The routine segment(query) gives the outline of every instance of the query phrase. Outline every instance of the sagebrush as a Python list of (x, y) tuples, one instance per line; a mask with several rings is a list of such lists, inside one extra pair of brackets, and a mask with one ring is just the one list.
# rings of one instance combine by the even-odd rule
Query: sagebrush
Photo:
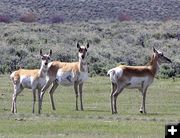
[(93, 22), (62, 23), (57, 24), (21, 23), (20, 22), (7, 24), (3, 23), (0, 24), (0, 39), (1, 43), (0, 60), (0, 73), (7, 73), (20, 68), (39, 68), (40, 64), (38, 58), (39, 49), (48, 50), (50, 47), (53, 51), (53, 60), (68, 61), (77, 61), (77, 51), (76, 44), (78, 41), (82, 44), (90, 43), (90, 50), (88, 56), (89, 72), (91, 76), (96, 75), (106, 75), (107, 70), (119, 64), (136, 65), (145, 65), (148, 61), (152, 53), (152, 47), (155, 47), (160, 50), (174, 62), (170, 65), (164, 65), (160, 72), (160, 76), (165, 78), (175, 76), (179, 76), (180, 60), (180, 55), (178, 54), (180, 50), (180, 43), (179, 39), (180, 25), (179, 21), (155, 22), (130, 22), (132, 21), (124, 22), (99, 22), (95, 21)]

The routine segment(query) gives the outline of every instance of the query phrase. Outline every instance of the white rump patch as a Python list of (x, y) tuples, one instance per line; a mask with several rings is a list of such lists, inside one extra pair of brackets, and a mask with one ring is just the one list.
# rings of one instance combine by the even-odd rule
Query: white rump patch
[(123, 73), (123, 69), (119, 67), (115, 67), (117, 68), (114, 68), (108, 71), (107, 75), (110, 75), (110, 79), (113, 83), (117, 82), (117, 78), (120, 78), (121, 77)]
[(13, 78), (14, 80), (15, 70), (12, 74), (11, 72), (10, 78), (13, 82), (14, 81)]

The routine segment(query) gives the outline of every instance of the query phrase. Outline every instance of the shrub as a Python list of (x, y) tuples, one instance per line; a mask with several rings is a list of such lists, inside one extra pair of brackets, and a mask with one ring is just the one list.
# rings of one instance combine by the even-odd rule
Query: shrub
[(161, 39), (161, 34), (160, 33), (156, 33), (151, 36), (154, 37), (156, 39)]
[(92, 56), (89, 57), (89, 62), (92, 63), (99, 62), (100, 61), (98, 57)]
[(170, 16), (165, 16), (163, 19), (164, 22), (171, 21), (173, 18)]
[(57, 58), (55, 59), (63, 62), (72, 62), (74, 58), (75, 60), (76, 58), (74, 56), (66, 53), (61, 53), (54, 56)]
[(118, 17), (118, 20), (122, 22), (123, 21), (129, 21), (133, 19), (129, 16), (129, 15), (124, 13), (120, 13)]
[(27, 13), (26, 13), (22, 15), (21, 16), (19, 20), (22, 22), (29, 23), (35, 22), (36, 20), (36, 16), (31, 12)]
[(9, 23), (10, 23), (10, 17), (5, 15), (0, 15), (0, 22)]
[(19, 50), (16, 52), (16, 56), (18, 56), (18, 57), (23, 59), (24, 58), (29, 54), (25, 51), (23, 50)]
[(177, 34), (169, 33), (165, 33), (167, 34), (164, 34), (165, 39), (173, 39), (177, 37)]
[(180, 74), (180, 63), (179, 62), (175, 62), (172, 64), (172, 67), (175, 71), (176, 76), (178, 74)]
[(103, 65), (100, 63), (95, 63), (91, 66), (93, 67), (89, 69), (92, 70), (93, 70), (95, 74), (99, 74), (103, 71), (102, 70)]
[(175, 71), (173, 68), (168, 65), (164, 64), (166, 65), (162, 65), (162, 67), (160, 69), (160, 77), (165, 78), (173, 77), (176, 76)]
[[(164, 67), (160, 68), (161, 69), (159, 73), (161, 77), (165, 78), (173, 76), (180, 76), (180, 66), (179, 57), (180, 57), (178, 53), (179, 49), (179, 41), (177, 41), (177, 34), (180, 34), (178, 31), (179, 24), (172, 21), (171, 24), (163, 23), (152, 22), (138, 23), (134, 22), (114, 23), (78, 23), (71, 23), (63, 24), (53, 25), (44, 24), (46, 25), (35, 24), (31, 26), (27, 24), (18, 23), (5, 25), (0, 23), (2, 32), (0, 56), (0, 73), (7, 73), (12, 70), (17, 69), (20, 67), (29, 68), (37, 68), (40, 66), (39, 49), (47, 49), (42, 51), (45, 51), (51, 49), (53, 50), (52, 60), (56, 60), (68, 62), (78, 61), (77, 54), (78, 49), (76, 47), (77, 40), (82, 44), (86, 44), (87, 41), (90, 42), (90, 47), (88, 50), (87, 61), (89, 65), (89, 70), (90, 76), (99, 75), (106, 75), (108, 70), (121, 64), (132, 65), (145, 65), (152, 53), (152, 47), (154, 46), (161, 50), (173, 60), (173, 63)], [(95, 28), (102, 25), (103, 30), (99, 31)], [(176, 39), (168, 39), (175, 37)], [(161, 40), (157, 40), (158, 37)], [(159, 44), (156, 46), (157, 42)], [(166, 40), (164, 34), (167, 39)]]
[(34, 46), (30, 46), (28, 49), (31, 53), (34, 52), (35, 52), (36, 48)]
[(90, 66), (89, 67), (89, 71), (91, 76), (97, 75), (104, 76), (107, 74), (107, 70), (111, 68), (108, 66), (107, 67), (107, 63), (101, 62), (97, 62), (95, 63)]
[(93, 39), (93, 41), (94, 43), (99, 44), (101, 42), (100, 38), (96, 37)]
[(61, 15), (57, 15), (53, 16), (50, 20), (51, 23), (63, 23), (64, 21), (64, 17)]
[(42, 62), (38, 59), (39, 57), (34, 58), (29, 56), (28, 57), (26, 60), (27, 61), (22, 62), (22, 66), (23, 66), (28, 69), (32, 69), (39, 68), (41, 63)]

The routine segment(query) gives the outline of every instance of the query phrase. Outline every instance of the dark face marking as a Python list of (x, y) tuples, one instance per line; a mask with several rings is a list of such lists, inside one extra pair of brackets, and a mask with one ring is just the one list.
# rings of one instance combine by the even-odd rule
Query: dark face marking
[(80, 46), (79, 42), (78, 44), (77, 42), (77, 47), (79, 51), (79, 55), (78, 53), (79, 57), (80, 58), (84, 59), (86, 56), (87, 50), (89, 47), (89, 43), (87, 43), (87, 46)]
[(50, 58), (50, 56), (48, 55), (45, 55), (41, 56), (41, 59), (45, 66), (46, 65), (47, 66), (49, 62)]
[(42, 51), (41, 49), (40, 52), (42, 63), (43, 65), (47, 66), (50, 60), (50, 56), (52, 55), (52, 51), (51, 49), (48, 55), (46, 54), (44, 54), (43, 56)]
[(79, 48), (79, 57), (80, 55), (82, 59), (84, 59), (86, 55), (87, 49), (88, 48)]
[(161, 52), (155, 49), (153, 49), (155, 56), (158, 60), (159, 61), (161, 62), (159, 63), (172, 63), (172, 62), (168, 57), (164, 56), (165, 55)]

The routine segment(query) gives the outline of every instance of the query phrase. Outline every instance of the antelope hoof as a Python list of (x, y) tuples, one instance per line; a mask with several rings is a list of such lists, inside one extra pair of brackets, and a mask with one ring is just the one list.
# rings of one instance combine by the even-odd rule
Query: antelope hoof
[(140, 110), (141, 115), (142, 114), (146, 114), (146, 111)]
[(112, 112), (112, 114), (117, 114), (117, 110), (116, 112)]

